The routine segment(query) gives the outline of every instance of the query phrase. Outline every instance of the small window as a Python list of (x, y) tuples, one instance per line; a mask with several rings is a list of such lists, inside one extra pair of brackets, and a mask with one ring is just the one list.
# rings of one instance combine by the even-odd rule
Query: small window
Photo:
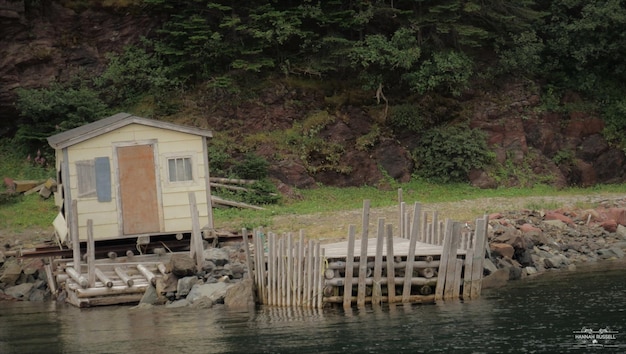
[(82, 161), (77, 161), (76, 164), (77, 173), (78, 191), (78, 197), (96, 197), (96, 177), (95, 164), (94, 160), (84, 160)]
[(191, 181), (193, 180), (192, 167), (192, 159), (189, 157), (179, 157), (175, 158), (168, 158), (169, 180), (171, 182), (178, 182)]

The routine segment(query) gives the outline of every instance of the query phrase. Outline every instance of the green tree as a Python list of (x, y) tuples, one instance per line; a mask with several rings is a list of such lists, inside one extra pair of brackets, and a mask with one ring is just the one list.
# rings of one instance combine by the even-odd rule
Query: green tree
[(69, 88), (58, 84), (54, 84), (47, 88), (26, 90), (22, 89), (18, 90), (17, 108), (20, 113), (19, 126), (15, 138), (20, 147), (31, 153), (38, 150), (50, 150), (45, 140), (51, 135), (89, 123), (105, 116), (109, 113), (107, 105), (100, 99), (95, 91), (87, 88)]

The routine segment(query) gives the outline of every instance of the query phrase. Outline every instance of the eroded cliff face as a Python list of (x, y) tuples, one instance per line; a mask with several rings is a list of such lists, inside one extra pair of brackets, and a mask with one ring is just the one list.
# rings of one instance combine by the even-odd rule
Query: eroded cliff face
[(154, 20), (129, 9), (92, 8), (79, 13), (63, 6), (57, 2), (48, 0), (30, 1), (0, 0), (0, 116), (4, 118), (0, 124), (0, 135), (5, 135), (17, 119), (17, 113), (15, 108), (16, 88), (38, 88), (46, 86), (52, 81), (66, 82), (80, 75), (87, 77), (103, 69), (105, 62), (105, 54), (109, 52), (119, 52), (125, 46), (136, 42), (143, 36), (148, 35), (154, 26)]
[[(296, 153), (278, 153), (272, 145), (259, 144), (256, 152), (270, 160), (272, 177), (286, 185), (307, 188), (319, 183), (338, 186), (371, 185), (385, 187), (388, 176), (400, 182), (409, 181), (414, 165), (411, 154), (418, 136), (393, 132), (385, 126), (382, 106), (376, 106), (373, 92), (370, 101), (345, 104), (339, 107), (329, 105), (324, 92), (299, 88), (271, 87), (265, 92), (260, 92), (258, 100), (233, 106), (223, 105), (217, 107), (214, 102), (193, 102), (203, 120), (202, 124), (218, 133), (226, 131), (243, 136), (261, 131), (288, 129), (314, 112), (326, 110), (333, 119), (316, 133), (334, 147), (333, 151), (309, 151), (306, 156)], [(433, 105), (431, 109), (445, 115), (461, 113), (459, 119), (471, 121), (472, 127), (486, 131), (499, 163), (513, 166), (506, 175), (480, 170), (470, 172), (471, 183), (482, 188), (519, 185), (541, 180), (527, 175), (550, 176), (542, 182), (563, 186), (569, 185), (590, 186), (595, 183), (626, 182), (626, 158), (621, 150), (612, 147), (602, 138), (603, 121), (598, 117), (587, 112), (555, 113), (539, 110), (541, 103), (536, 91), (516, 82), (485, 92), (470, 92), (456, 102)], [(149, 36), (158, 25), (158, 19), (147, 17), (138, 9), (92, 8), (78, 12), (51, 0), (26, 1), (0, 0), (0, 131), (0, 135), (9, 135), (19, 119), (15, 106), (17, 88), (41, 88), (54, 81), (66, 82), (82, 75), (89, 77), (104, 70), (107, 52), (120, 52), (125, 46), (136, 43), (144, 36)], [(579, 99), (574, 94), (564, 98), (572, 103)]]

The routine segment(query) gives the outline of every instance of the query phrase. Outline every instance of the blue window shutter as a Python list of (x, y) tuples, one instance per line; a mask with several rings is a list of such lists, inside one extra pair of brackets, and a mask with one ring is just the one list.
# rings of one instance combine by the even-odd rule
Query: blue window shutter
[(108, 157), (97, 157), (95, 160), (96, 189), (99, 202), (111, 202), (112, 199), (111, 194), (111, 172), (110, 165)]

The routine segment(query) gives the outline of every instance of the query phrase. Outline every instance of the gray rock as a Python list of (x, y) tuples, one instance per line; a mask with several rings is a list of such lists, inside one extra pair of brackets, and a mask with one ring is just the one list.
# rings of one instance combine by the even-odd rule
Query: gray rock
[(564, 222), (560, 220), (547, 220), (543, 221), (544, 224), (563, 230), (567, 228), (567, 224)]
[(626, 240), (626, 227), (620, 224), (617, 226), (616, 235), (619, 237), (624, 240)]
[(30, 293), (28, 299), (30, 301), (37, 302), (41, 302), (46, 300), (48, 295), (47, 291), (41, 289), (33, 288)]
[(251, 279), (248, 278), (230, 287), (226, 292), (224, 300), (224, 304), (229, 308), (234, 309), (245, 309), (254, 310), (255, 306), (254, 291), (254, 285)]
[(624, 257), (624, 252), (621, 247), (617, 247), (613, 246), (614, 247), (610, 247), (609, 250), (614, 253), (616, 257), (621, 259), (622, 258)]
[(201, 298), (205, 297), (209, 299), (214, 303), (222, 302), (226, 294), (226, 292), (230, 284), (222, 282), (216, 282), (218, 283), (204, 284), (197, 284), (193, 286), (191, 290), (187, 296), (187, 300), (191, 303), (193, 303)]
[(196, 265), (194, 260), (187, 254), (176, 253), (172, 255), (171, 259), (169, 264), (171, 272), (179, 278), (189, 276), (195, 274), (196, 269)]
[(207, 274), (212, 272), (216, 267), (215, 263), (211, 262), (213, 261), (207, 260), (205, 259), (202, 267), (203, 271), (207, 273)]
[(228, 263), (230, 258), (228, 251), (222, 248), (209, 248), (204, 251), (204, 259), (211, 261), (217, 266), (223, 266)]
[(27, 300), (29, 297), (31, 291), (33, 290), (34, 284), (30, 283), (24, 283), (15, 286), (9, 287), (5, 289), (5, 294), (17, 299)]
[(187, 296), (194, 285), (196, 285), (199, 281), (198, 277), (192, 276), (188, 276), (190, 277), (185, 277), (178, 280), (177, 289), (177, 296), (178, 298)]
[(482, 283), (482, 288), (485, 289), (493, 288), (497, 288), (505, 286), (509, 279), (509, 269), (500, 269), (495, 272), (483, 278)]
[(177, 300), (170, 302), (166, 303), (165, 306), (167, 308), (177, 308), (190, 306), (190, 302), (186, 299), (179, 299), (181, 300)]
[(537, 269), (535, 267), (529, 266), (524, 268), (526, 269), (525, 270), (528, 275), (532, 275), (537, 273)]
[(491, 259), (487, 258), (484, 261), (483, 267), (487, 272), (487, 274), (491, 274), (497, 271), (498, 269)]
[(157, 303), (158, 299), (158, 295), (157, 291), (155, 287), (150, 285), (146, 289), (139, 303), (140, 305), (142, 304), (153, 305)]
[(596, 252), (596, 253), (600, 259), (607, 260), (605, 259), (617, 258), (617, 256), (613, 251), (612, 249), (598, 249)]
[(4, 270), (0, 276), (0, 282), (10, 286), (15, 285), (17, 281), (22, 273), (22, 269), (15, 259), (11, 259), (3, 265)]

